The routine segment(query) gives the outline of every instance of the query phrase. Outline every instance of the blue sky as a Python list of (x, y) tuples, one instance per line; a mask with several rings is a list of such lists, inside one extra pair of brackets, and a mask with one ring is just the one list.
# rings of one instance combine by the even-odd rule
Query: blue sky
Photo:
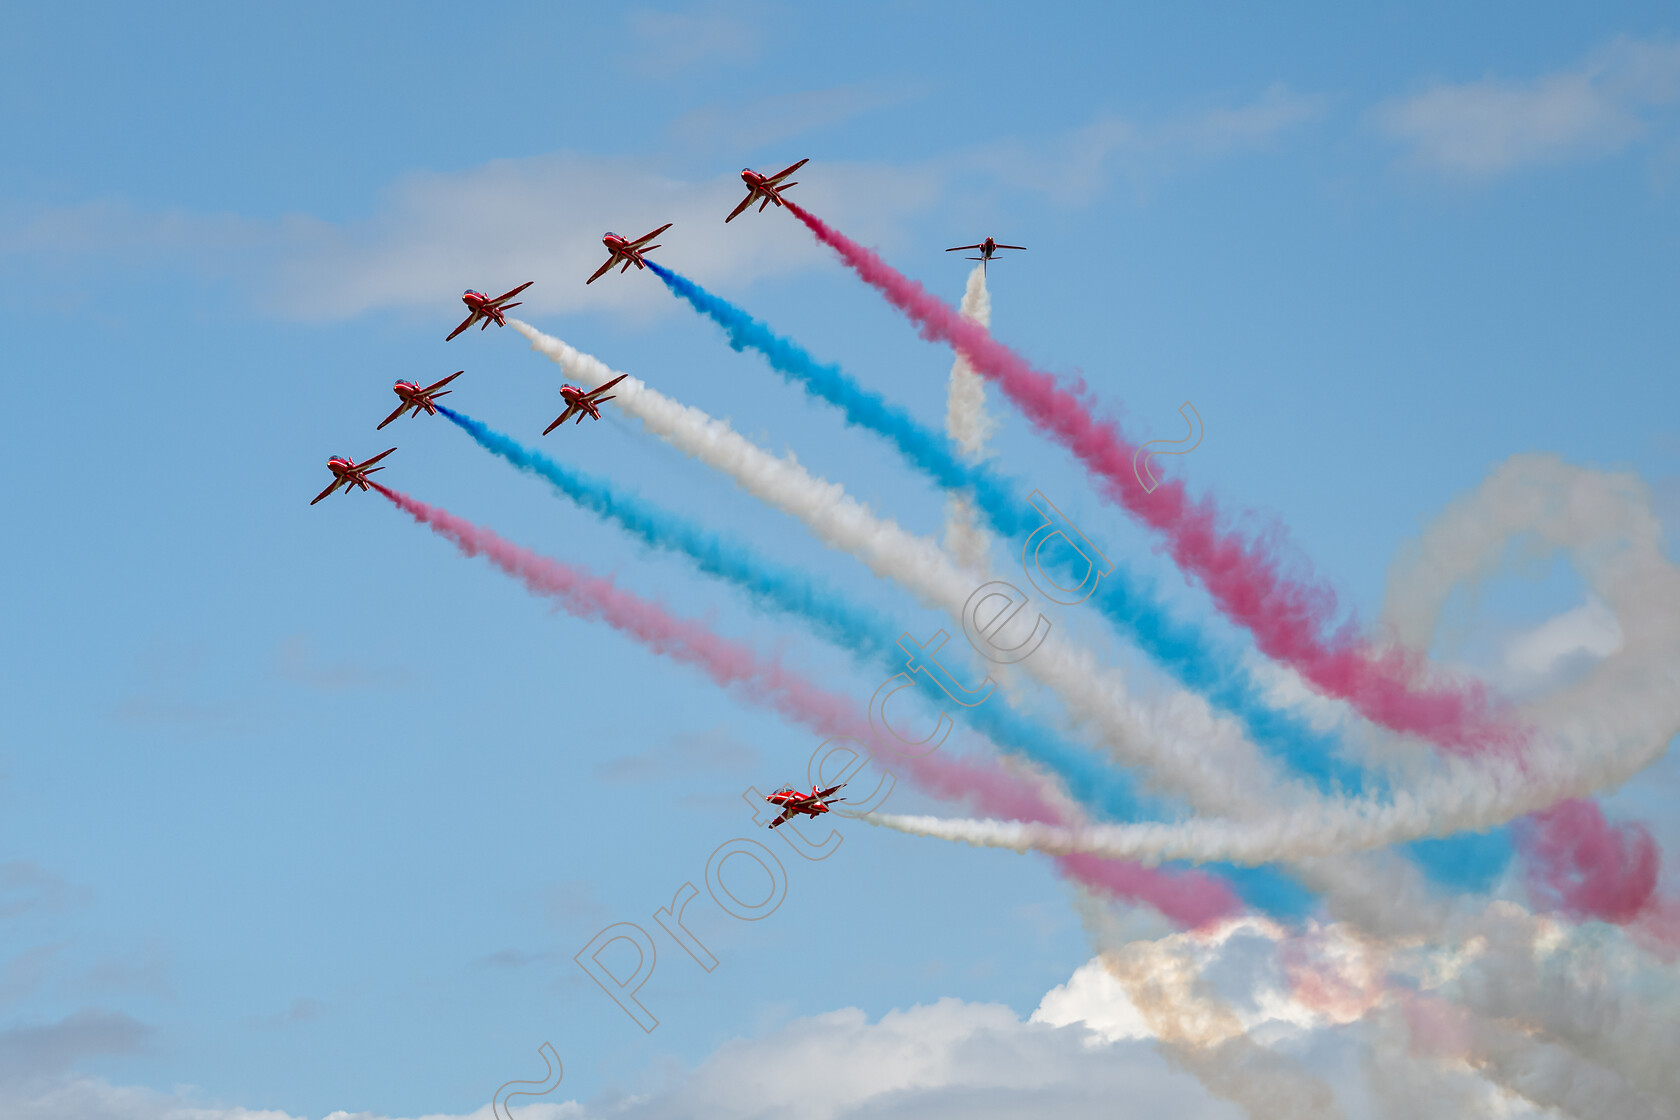
[[(0, 739), (0, 1062), (39, 1073), (296, 1116), (469, 1114), (553, 1042), (578, 1102), (673, 1091), (740, 1038), (757, 1047), (839, 1008), (879, 1017), (948, 998), (1029, 1015), (1093, 953), (1069, 894), (1046, 861), (846, 826), (833, 859), (790, 866), (786, 903), (751, 925), (695, 902), (690, 923), (723, 964), (707, 975), (666, 939), (645, 995), (662, 1026), (644, 1035), (570, 961), (601, 926), (648, 919), (730, 837), (753, 834), (741, 789), (800, 780), (816, 736), (742, 704), (603, 628), (567, 618), (364, 494), (309, 505), (328, 455), (398, 448), (384, 480), (786, 656), (863, 704), (878, 681), (803, 632), (559, 501), (440, 421), (404, 420), (376, 435), (397, 376), (428, 382), (465, 367), (450, 403), (531, 443), (558, 410), (560, 372), (507, 329), (442, 340), (460, 318), (459, 292), (536, 280), (519, 315), (829, 477), (918, 533), (938, 533), (944, 495), (740, 353), (644, 274), (584, 286), (605, 229), (633, 235), (674, 220), (660, 257), (928, 420), (941, 421), (949, 362), (779, 213), (723, 224), (740, 169), (810, 159), (796, 188), (804, 202), (955, 302), (968, 267), (943, 248), (989, 235), (1030, 247), (990, 273), (996, 333), (1049, 370), (1082, 377), (1144, 438), (1180, 435), (1179, 403), (1194, 401), (1207, 435), (1174, 469), (1229, 503), (1287, 524), (1290, 542), (1364, 619), (1375, 618), (1395, 550), (1508, 455), (1535, 450), (1643, 477), (1671, 534), (1680, 518), (1680, 401), (1674, 310), (1680, 297), (1680, 34), (1670, 5), (1141, 6), (957, 4), (510, 5), (10, 6), (0, 54), (0, 285), (7, 389), (4, 692), (8, 730)], [(543, 442), (925, 631), (942, 621), (781, 517), (612, 415)], [(1217, 627), (1210, 610), (1022, 419), (998, 402), (997, 461), (1156, 572), (1180, 609)], [(1580, 581), (1552, 564), (1459, 605), (1451, 650), (1496, 674), (1501, 641), (1581, 603)], [(1671, 803), (1680, 778), (1665, 758), (1610, 802), (1636, 816)], [(1145, 1048), (1138, 1068), (1211, 1115), (1226, 1114)], [(1059, 622), (1100, 642), (1099, 628), (1070, 610)]]

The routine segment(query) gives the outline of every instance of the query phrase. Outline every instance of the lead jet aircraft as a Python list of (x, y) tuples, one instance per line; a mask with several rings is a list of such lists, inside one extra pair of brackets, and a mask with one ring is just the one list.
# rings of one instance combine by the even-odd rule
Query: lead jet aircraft
[(945, 251), (980, 250), (982, 256), (966, 258), (982, 262), (984, 269), (989, 260), (993, 258), (997, 250), (1004, 249), (1019, 250), (1024, 251), (1026, 247), (998, 244), (993, 237), (989, 237), (981, 243), (950, 248)]
[(379, 431), (412, 408), (416, 417), (423, 410), (429, 415), (437, 415), (435, 398), (453, 391), (441, 389), (465, 371), (457, 372), (423, 389), (416, 383), (398, 379), (393, 388), (402, 402), (399, 407), (377, 426)]
[(800, 813), (813, 818), (820, 814), (830, 812), (828, 805), (846, 800), (845, 798), (835, 798), (830, 796), (848, 783), (844, 783), (820, 791), (814, 783), (809, 793), (802, 793), (793, 787), (785, 786), (771, 795), (766, 795), (765, 800), (783, 807), (783, 814), (767, 826), (773, 829)]
[(632, 242), (610, 231), (604, 235), (602, 242), (609, 252), (609, 260), (586, 281), (586, 285), (595, 282), (622, 260), (624, 272), (633, 264), (640, 269), (646, 268), (641, 255), (661, 246), (645, 244), (669, 228), (674, 223), (668, 223)]
[(327, 464), (334, 476), (334, 481), (309, 504), (316, 504), (343, 485), (349, 493), (350, 488), (359, 486), (364, 492), (370, 489), (370, 483), (366, 475), (385, 468), (373, 465), (394, 451), (394, 447), (359, 464), (347, 456), (330, 458)]
[(562, 424), (575, 413), (579, 424), (586, 414), (596, 420), (601, 418), (598, 405), (614, 398), (610, 396), (599, 396), (625, 378), (627, 374), (621, 375), (593, 390), (586, 392), (579, 387), (568, 384), (562, 385), (560, 392), (566, 403), (565, 411), (543, 431), (544, 436)]
[(761, 213), (772, 202), (779, 206), (783, 205), (779, 192), (797, 184), (794, 182), (779, 182), (809, 161), (803, 159), (772, 176), (765, 176), (750, 169), (743, 169), (740, 176), (748, 189), (747, 196), (726, 219), (726, 224), (738, 216), (757, 198), (763, 198), (759, 208)]
[(504, 312), (520, 304), (505, 302), (535, 282), (527, 282), (506, 293), (493, 299), (484, 293), (468, 289), (461, 297), (471, 313), (457, 328), (447, 336), (446, 341), (451, 340), (481, 319), (485, 320), (479, 329), (484, 330), (493, 321), (499, 326), (505, 326)]

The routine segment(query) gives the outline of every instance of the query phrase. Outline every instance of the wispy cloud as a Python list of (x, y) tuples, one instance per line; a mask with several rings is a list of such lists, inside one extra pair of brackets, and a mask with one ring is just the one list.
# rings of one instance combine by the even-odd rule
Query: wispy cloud
[(620, 756), (599, 764), (594, 769), (594, 776), (604, 782), (625, 785), (680, 778), (699, 773), (714, 773), (724, 770), (749, 770), (761, 760), (758, 751), (738, 738), (724, 726), (718, 726), (703, 732), (683, 732), (664, 743), (635, 754)]
[(278, 1029), (318, 1020), (329, 1010), (328, 1005), (320, 1000), (308, 997), (297, 997), (287, 1009), (272, 1015), (258, 1017), (250, 1020), (252, 1025), (264, 1029)]
[(288, 681), (324, 691), (336, 691), (368, 687), (395, 687), (405, 682), (405, 675), (394, 669), (370, 667), (360, 662), (349, 660), (328, 663), (315, 656), (306, 637), (300, 634), (285, 638), (276, 649), (275, 669), (279, 676)]
[[(611, 309), (642, 315), (676, 311), (662, 288), (615, 275), (591, 286), (583, 282), (607, 256), (600, 237), (609, 229), (634, 237), (667, 221), (674, 224), (660, 257), (678, 268), (700, 267), (728, 281), (781, 276), (827, 263), (824, 251), (791, 222), (742, 220), (726, 227), (722, 219), (741, 197), (738, 175), (726, 172), (701, 181), (670, 178), (647, 159), (559, 154), (493, 162), (461, 173), (412, 173), (392, 183), (368, 218), (335, 224), (302, 215), (269, 220), (145, 212), (109, 200), (41, 212), (0, 229), (0, 251), (33, 255), (57, 267), (76, 257), (145, 270), (182, 263), (246, 288), (259, 307), (283, 317), (311, 321), (343, 320), (386, 308), (424, 309), (437, 320), (440, 339), (461, 317), (460, 291), (467, 286), (500, 290), (525, 280), (537, 281), (523, 296), (521, 315)], [(876, 238), (892, 236), (897, 217), (932, 204), (938, 187), (931, 174), (867, 165), (830, 164), (819, 180), (798, 187), (812, 204), (847, 217)]]
[(0, 863), (0, 921), (36, 911), (53, 912), (88, 900), (92, 893), (86, 888), (74, 887), (62, 877), (46, 870), (31, 861), (16, 860)]
[(0, 1079), (37, 1078), (64, 1071), (80, 1059), (87, 1056), (140, 1053), (152, 1035), (151, 1029), (126, 1014), (90, 1008), (75, 1012), (54, 1023), (16, 1027), (0, 1032)]
[(1412, 164), (1453, 179), (1487, 179), (1525, 167), (1601, 157), (1618, 152), (1648, 133), (1653, 110), (1680, 101), (1680, 42), (1663, 39), (1641, 41), (1624, 36), (1594, 51), (1574, 65), (1523, 82), (1490, 78), (1468, 83), (1437, 82), (1419, 94), (1387, 101), (1372, 112), (1377, 127), (1409, 148)]
[(766, 40), (765, 21), (768, 15), (762, 5), (711, 3), (684, 11), (634, 10), (627, 15), (627, 28), (631, 51), (623, 60), (626, 67), (640, 76), (671, 76), (706, 65), (714, 66), (749, 62), (758, 56)]
[(1055, 202), (1072, 206), (1089, 205), (1121, 174), (1135, 181), (1160, 179), (1207, 161), (1270, 147), (1291, 132), (1324, 116), (1330, 100), (1322, 95), (1298, 93), (1276, 83), (1250, 102), (1183, 113), (1148, 125), (1115, 116), (1103, 116), (1071, 132), (1026, 140), (1010, 140), (979, 146), (951, 159), (956, 166), (985, 173), (1004, 185), (1046, 193)]
[(245, 729), (249, 724), (243, 712), (235, 705), (222, 703), (204, 703), (188, 700), (139, 694), (125, 699), (109, 707), (109, 715), (115, 721), (137, 728), (169, 728), (194, 731), (203, 734), (232, 734)]
[[(673, 140), (696, 149), (750, 151), (901, 104), (919, 96), (922, 91), (905, 83), (866, 82), (822, 89), (760, 95), (735, 103), (707, 105), (688, 111), (672, 123), (668, 132)], [(799, 157), (795, 154), (781, 163), (785, 166)]]
[(508, 948), (486, 955), (478, 960), (478, 964), (494, 968), (509, 969), (521, 969), (538, 962), (552, 958), (556, 955), (547, 951), (529, 952), (513, 948)]
[[(798, 224), (755, 212), (727, 226), (722, 221), (743, 195), (734, 169), (701, 180), (671, 177), (669, 156), (627, 157), (563, 153), (496, 161), (463, 172), (407, 174), (390, 184), (367, 217), (334, 223), (303, 214), (267, 220), (177, 211), (146, 212), (112, 199), (0, 217), (0, 252), (30, 256), (46, 268), (69, 268), (77, 259), (98, 261), (102, 274), (125, 265), (142, 271), (186, 265), (245, 289), (264, 311), (307, 322), (343, 320), (384, 309), (422, 310), (438, 324), (439, 339), (462, 316), (459, 293), (466, 286), (499, 290), (530, 279), (521, 315), (613, 309), (639, 318), (681, 313), (661, 287), (614, 275), (587, 287), (583, 281), (607, 256), (599, 240), (608, 229), (633, 237), (671, 221), (659, 259), (680, 271), (703, 270), (713, 283), (735, 286), (836, 265)], [(1063, 132), (939, 152), (905, 163), (821, 163), (800, 176), (799, 198), (865, 242), (889, 248), (903, 240), (907, 220), (958, 194), (971, 199), (1002, 189), (1033, 193), (1065, 206), (1089, 206), (1121, 175), (1137, 180), (1161, 178), (1221, 157), (1261, 149), (1322, 114), (1325, 100), (1274, 86), (1247, 103), (1202, 109), (1147, 125), (1107, 116)], [(673, 124), (674, 139), (712, 134), (758, 145), (913, 97), (910, 87), (863, 85), (780, 95), (754, 109), (698, 109)], [(128, 714), (139, 719), (180, 718), (143, 704)]]
[(35, 991), (47, 976), (53, 959), (68, 943), (61, 941), (33, 947), (11, 958), (0, 970), (0, 1008), (19, 1001)]

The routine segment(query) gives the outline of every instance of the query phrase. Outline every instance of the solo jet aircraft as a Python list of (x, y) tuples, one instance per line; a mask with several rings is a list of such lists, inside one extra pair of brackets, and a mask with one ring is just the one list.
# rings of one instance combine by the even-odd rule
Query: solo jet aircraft
[(398, 379), (393, 388), (402, 402), (399, 407), (377, 426), (376, 430), (382, 429), (412, 408), (412, 415), (418, 416), (423, 409), (428, 415), (436, 415), (436, 398), (452, 391), (441, 389), (465, 371), (457, 372), (423, 389), (416, 383)]
[(761, 213), (772, 202), (779, 206), (783, 205), (779, 192), (797, 184), (794, 182), (779, 182), (809, 161), (803, 159), (772, 176), (765, 176), (750, 169), (743, 169), (740, 176), (748, 189), (747, 196), (726, 219), (726, 224), (738, 216), (757, 198), (763, 198), (759, 208)]
[(785, 786), (771, 795), (766, 795), (765, 800), (783, 807), (783, 814), (767, 826), (774, 829), (797, 814), (802, 814), (812, 817), (829, 812), (828, 805), (846, 800), (845, 798), (835, 798), (830, 796), (848, 783), (843, 783), (820, 791), (815, 784), (807, 795), (790, 786)]
[(640, 269), (646, 268), (641, 255), (661, 246), (645, 244), (669, 228), (674, 223), (668, 223), (640, 238), (630, 241), (617, 234), (609, 232), (601, 240), (609, 252), (609, 259), (585, 283), (590, 284), (601, 277), (622, 260), (623, 264), (622, 273), (633, 263)]
[(566, 403), (565, 411), (543, 431), (544, 436), (562, 424), (575, 413), (579, 424), (586, 414), (596, 420), (601, 419), (598, 405), (614, 398), (599, 396), (625, 378), (627, 374), (621, 375), (593, 390), (586, 392), (579, 387), (568, 384), (562, 385), (560, 392)]
[(1026, 247), (998, 244), (993, 237), (988, 237), (981, 243), (965, 246), (953, 247), (945, 251), (980, 250), (981, 256), (968, 258), (967, 259), (979, 261), (985, 266), (994, 256), (997, 250), (1002, 249), (1020, 250), (1024, 251)]
[(359, 464), (347, 456), (343, 457), (335, 456), (329, 459), (327, 464), (334, 476), (334, 481), (309, 504), (316, 504), (343, 485), (347, 494), (351, 488), (359, 486), (364, 492), (370, 489), (368, 474), (385, 468), (373, 465), (394, 451), (394, 447)]
[(492, 300), (487, 294), (468, 289), (461, 298), (470, 311), (469, 315), (445, 340), (451, 340), (481, 319), (485, 320), (479, 329), (484, 330), (493, 321), (499, 326), (505, 326), (504, 311), (520, 304), (505, 302), (534, 283), (527, 282)]

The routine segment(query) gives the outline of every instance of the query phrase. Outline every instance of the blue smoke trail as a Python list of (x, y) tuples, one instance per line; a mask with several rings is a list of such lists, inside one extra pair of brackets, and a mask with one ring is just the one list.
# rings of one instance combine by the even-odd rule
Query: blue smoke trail
[[(751, 315), (685, 277), (649, 260), (648, 265), (672, 291), (722, 328), (733, 350), (757, 350), (784, 378), (841, 410), (847, 422), (887, 438), (912, 465), (945, 490), (969, 493), (995, 533), (1006, 538), (1021, 538), (1041, 526), (1044, 517), (1020, 496), (1020, 486), (987, 465), (964, 462), (948, 439), (917, 422), (909, 413), (853, 380), (836, 364), (822, 362)], [(1160, 601), (1147, 580), (1117, 563), (1089, 601), (1177, 680), (1241, 722), (1253, 741), (1327, 792), (1362, 791), (1385, 783), (1339, 756), (1334, 740), (1312, 730), (1297, 718), (1270, 705), (1260, 697), (1237, 662), (1193, 626), (1170, 618), (1155, 605)], [(1412, 853), (1431, 876), (1450, 886), (1487, 882), (1510, 856), (1509, 839), (1501, 832), (1485, 837), (1432, 841)], [(1079, 580), (1071, 550), (1052, 550), (1066, 572)], [(1106, 558), (1116, 554), (1093, 541)]]
[[(702, 571), (736, 585), (762, 606), (801, 617), (827, 638), (853, 654), (869, 657), (896, 673), (904, 669), (904, 656), (892, 636), (902, 631), (889, 618), (817, 586), (803, 574), (765, 562), (724, 536), (662, 509), (606, 480), (561, 464), (474, 419), (440, 404), (437, 409), (488, 451), (541, 478), (582, 507), (617, 524), (650, 546), (687, 555)], [(1144, 808), (1126, 776), (1101, 765), (1088, 752), (1020, 716), (996, 697), (974, 707), (952, 705), (925, 673), (913, 677), (920, 691), (940, 710), (956, 707), (955, 715), (1000, 746), (1045, 765), (1065, 781), (1072, 796), (1111, 820), (1136, 820)], [(1247, 903), (1281, 917), (1298, 917), (1311, 909), (1314, 900), (1304, 890), (1270, 870), (1207, 865), (1228, 877)], [(979, 679), (984, 674), (973, 671), (967, 680)]]
[[(848, 422), (886, 437), (914, 467), (931, 477), (941, 488), (970, 493), (994, 531), (1005, 538), (1024, 537), (1044, 523), (1038, 511), (1020, 496), (1020, 487), (984, 464), (971, 464), (960, 459), (949, 440), (918, 423), (908, 413), (855, 382), (836, 364), (821, 363), (796, 343), (773, 332), (767, 325), (682, 276), (648, 260), (648, 265), (674, 292), (723, 328), (734, 350), (757, 349), (784, 377), (805, 387), (809, 393), (840, 408)], [(1134, 637), (1138, 645), (1182, 683), (1241, 720), (1254, 739), (1324, 785), (1339, 783), (1350, 789), (1362, 788), (1365, 776), (1336, 757), (1332, 742), (1258, 699), (1244, 683), (1240, 668), (1188, 625), (1175, 622), (1153, 606), (1154, 598), (1142, 579), (1118, 565), (1100, 583), (1093, 601), (1109, 620)], [(1056, 550), (1073, 575), (1074, 560), (1063, 550)]]

